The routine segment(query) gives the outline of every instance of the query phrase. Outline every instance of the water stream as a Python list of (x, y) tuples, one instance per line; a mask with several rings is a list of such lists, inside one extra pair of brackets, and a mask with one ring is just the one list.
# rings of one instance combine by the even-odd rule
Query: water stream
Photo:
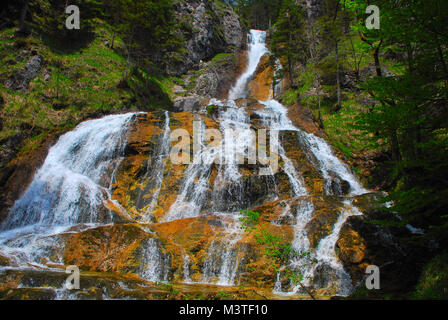
[[(15, 266), (34, 266), (46, 267), (41, 258), (48, 256), (58, 257), (54, 264), (64, 264), (62, 257), (62, 248), (57, 235), (70, 230), (74, 226), (81, 225), (83, 229), (114, 223), (114, 214), (104, 206), (105, 201), (112, 201), (111, 190), (117, 168), (122, 162), (126, 145), (126, 135), (135, 115), (128, 113), (83, 122), (72, 131), (63, 135), (51, 149), (43, 165), (36, 173), (31, 184), (20, 199), (15, 202), (8, 217), (1, 226), (0, 241), (0, 254), (9, 257)], [(236, 285), (239, 281), (239, 273), (243, 262), (240, 258), (245, 248), (238, 243), (243, 237), (239, 209), (249, 208), (254, 205), (247, 196), (246, 186), (238, 158), (250, 158), (256, 137), (251, 129), (253, 124), (246, 109), (238, 106), (237, 100), (248, 96), (247, 86), (253, 77), (261, 58), (269, 52), (265, 44), (266, 32), (252, 29), (248, 38), (248, 61), (246, 69), (229, 92), (228, 99), (223, 100), (211, 99), (210, 103), (220, 107), (216, 119), (223, 134), (221, 146), (206, 144), (204, 135), (205, 123), (198, 121), (200, 151), (195, 156), (193, 162), (186, 167), (176, 199), (162, 218), (162, 223), (205, 215), (214, 215), (220, 218), (222, 226), (216, 239), (211, 243), (204, 261), (201, 283), (210, 283), (222, 285)], [(304, 285), (313, 286), (313, 280), (323, 268), (337, 282), (338, 294), (349, 294), (351, 280), (336, 257), (334, 248), (343, 224), (349, 216), (362, 214), (346, 201), (330, 234), (321, 240), (315, 250), (311, 250), (305, 228), (314, 216), (314, 206), (304, 180), (285, 150), (283, 143), (279, 139), (278, 150), (280, 169), (287, 177), (292, 197), (300, 197), (299, 204), (294, 206), (286, 204), (278, 220), (271, 223), (279, 224), (284, 217), (293, 222), (294, 236), (291, 247), (301, 253), (311, 251), (309, 256), (291, 258), (290, 266), (302, 272), (305, 276)], [(296, 127), (288, 117), (288, 109), (272, 97), (280, 89), (275, 83), (271, 92), (271, 99), (259, 102), (264, 108), (256, 112), (262, 125), (271, 136), (280, 131), (295, 131), (298, 137), (297, 147), (307, 151), (308, 159), (325, 180), (325, 193), (333, 194), (343, 180), (350, 185), (349, 195), (353, 196), (367, 192), (358, 181), (347, 165), (338, 159), (325, 140)], [(159, 136), (157, 146), (148, 163), (145, 178), (146, 186), (139, 194), (138, 207), (145, 210), (138, 222), (151, 223), (152, 213), (158, 204), (169, 154), (170, 116), (166, 111), (162, 132)], [(162, 251), (160, 242), (152, 238), (144, 242), (139, 276), (150, 281), (169, 281), (171, 257)], [(266, 187), (265, 203), (279, 198), (276, 171), (272, 164), (266, 165), (262, 180)], [(190, 276), (190, 257), (184, 250), (182, 256), (182, 272), (185, 283), (192, 283)], [(279, 294), (290, 294), (302, 291), (298, 285), (292, 289), (282, 288), (279, 272), (274, 291)], [(213, 170), (217, 175), (211, 180)], [(277, 60), (277, 67), (282, 68)]]

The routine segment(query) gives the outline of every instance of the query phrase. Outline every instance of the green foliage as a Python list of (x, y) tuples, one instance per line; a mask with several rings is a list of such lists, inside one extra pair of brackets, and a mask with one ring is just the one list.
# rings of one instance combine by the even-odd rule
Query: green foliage
[(443, 254), (436, 257), (425, 266), (423, 273), (420, 279), (415, 291), (411, 296), (411, 298), (416, 299), (429, 299), (433, 300), (437, 299), (441, 299), (445, 300), (448, 299), (448, 254)]
[(265, 229), (258, 226), (260, 213), (249, 210), (239, 210), (245, 216), (239, 220), (242, 222), (242, 228), (246, 231), (253, 232), (257, 243), (265, 247), (265, 256), (269, 256), (272, 262), (271, 267), (277, 272), (282, 272), (294, 285), (301, 284), (304, 279), (300, 268), (293, 268), (289, 266), (291, 258), (298, 257), (307, 257), (310, 255), (310, 251), (299, 252), (295, 250), (288, 244), (284, 243), (284, 241), (281, 237), (274, 235)]
[(162, 67), (174, 60), (179, 59), (178, 55), (182, 50), (183, 39), (177, 31), (178, 26), (174, 17), (173, 4), (171, 0), (106, 0), (105, 5), (107, 14), (106, 18), (114, 27), (115, 31), (121, 34), (126, 44), (126, 54), (128, 57), (128, 63), (132, 58), (133, 63), (145, 70), (149, 74), (163, 70)]
[(167, 290), (170, 294), (175, 295), (177, 295), (179, 292), (179, 290), (175, 289), (173, 283), (167, 283), (156, 281), (156, 285), (161, 287), (163, 290)]
[(242, 210), (241, 208), (240, 212), (244, 215), (244, 217), (239, 219), (242, 223), (242, 228), (247, 231), (252, 231), (258, 223), (259, 222), (258, 220), (260, 216), (260, 213), (249, 210)]
[(275, 1), (269, 0), (237, 0), (235, 6), (235, 10), (242, 20), (249, 28), (260, 29), (264, 30), (269, 28), (277, 19), (284, 0), (279, 0)]
[(232, 56), (233, 56), (235, 63), (236, 61), (236, 59), (232, 53), (220, 53), (218, 54), (211, 59), (212, 63), (217, 64), (218, 64), (226, 59), (227, 57)]
[[(392, 191), (387, 199), (395, 204), (389, 209), (400, 214), (404, 222), (426, 230), (425, 235), (416, 237), (438, 240), (442, 243), (448, 243), (448, 221), (444, 218), (448, 204), (448, 181), (444, 177), (448, 176), (447, 120), (442, 111), (448, 104), (448, 71), (446, 65), (447, 53), (445, 49), (448, 44), (448, 26), (443, 22), (448, 10), (448, 2), (439, 0), (431, 1), (404, 1), (400, 2), (382, 1), (375, 3), (381, 10), (381, 30), (368, 30), (365, 26), (365, 9), (370, 2), (366, 0), (342, 2), (357, 18), (352, 23), (352, 27), (367, 46), (358, 49), (373, 55), (377, 75), (363, 82), (360, 87), (364, 92), (368, 92), (379, 104), (368, 108), (354, 119), (355, 128), (363, 133), (364, 141), (370, 144), (382, 144), (391, 155), (390, 186)], [(396, 74), (386, 74), (380, 60), (380, 50), (386, 50), (398, 57), (394, 69), (400, 71)]]
[(304, 13), (301, 7), (297, 6), (294, 0), (283, 0), (280, 14), (275, 24), (271, 41), (274, 54), (278, 57), (287, 61), (287, 68), (292, 86), (294, 84), (294, 66), (300, 57), (307, 56), (302, 53), (307, 50), (302, 36), (304, 28)]
[(74, 29), (70, 30), (66, 28), (65, 24), (66, 18), (70, 15), (65, 13), (65, 9), (69, 5), (65, 2), (56, 0), (41, 0), (37, 1), (30, 1), (29, 10), (32, 16), (32, 25), (34, 29), (38, 30), (45, 35), (45, 39), (54, 49), (66, 51), (75, 50), (87, 44), (92, 39), (95, 20), (93, 20), (101, 14), (101, 6), (99, 2), (95, 0), (79, 0), (70, 2), (70, 4), (78, 6), (80, 11), (80, 30)]
[(207, 105), (206, 109), (208, 114), (212, 116), (212, 115), (216, 115), (218, 110), (219, 110), (219, 106), (215, 105)]

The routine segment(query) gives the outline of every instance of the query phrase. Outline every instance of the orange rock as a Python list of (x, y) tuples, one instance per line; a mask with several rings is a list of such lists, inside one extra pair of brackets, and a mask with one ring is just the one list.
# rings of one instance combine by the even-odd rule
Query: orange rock
[(63, 255), (64, 261), (67, 265), (76, 265), (83, 269), (102, 272), (123, 272), (121, 273), (135, 272), (139, 266), (139, 262), (135, 254), (136, 250), (139, 246), (141, 241), (152, 236), (141, 229), (138, 225), (126, 224), (116, 224), (118, 225), (104, 226), (88, 230), (78, 233), (67, 233), (62, 236), (65, 243)]
[(272, 98), (273, 69), (269, 62), (270, 58), (270, 54), (265, 54), (261, 59), (258, 66), (254, 76), (253, 80), (249, 82), (248, 87), (250, 96), (258, 100), (265, 101)]

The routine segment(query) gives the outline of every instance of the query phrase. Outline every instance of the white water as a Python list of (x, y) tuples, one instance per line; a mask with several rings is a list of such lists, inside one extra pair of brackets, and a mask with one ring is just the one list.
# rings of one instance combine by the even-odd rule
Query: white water
[[(233, 207), (226, 207), (226, 195), (235, 202), (241, 204), (239, 197), (242, 185), (237, 156), (248, 157), (249, 147), (254, 138), (249, 131), (251, 124), (247, 112), (236, 104), (235, 99), (246, 97), (248, 83), (252, 77), (262, 56), (268, 52), (265, 43), (265, 35), (263, 31), (252, 30), (249, 39), (248, 67), (230, 91), (228, 100), (212, 99), (209, 104), (220, 106), (219, 121), (221, 133), (228, 129), (243, 129), (236, 137), (224, 135), (222, 147), (213, 150), (205, 148), (200, 156), (213, 160), (212, 154), (224, 161), (219, 162), (218, 172), (211, 194), (212, 203), (220, 203), (219, 207), (214, 206), (212, 212), (223, 211), (232, 214)], [(323, 178), (330, 182), (335, 177), (349, 182), (352, 194), (361, 194), (365, 191), (345, 164), (336, 157), (325, 140), (302, 131), (293, 125), (287, 114), (287, 109), (275, 99), (260, 102), (265, 108), (256, 112), (265, 128), (269, 130), (298, 132), (302, 140), (313, 155), (313, 162), (322, 174)], [(209, 257), (204, 266), (203, 282), (230, 285), (235, 283), (237, 268), (236, 255), (237, 245), (240, 235), (235, 232), (234, 224), (224, 223), (225, 240), (212, 243), (209, 250)], [(169, 220), (198, 216), (205, 205), (207, 182), (210, 177), (211, 166), (200, 163), (192, 163), (187, 170), (183, 191), (164, 219)], [(304, 285), (310, 285), (316, 269), (310, 260), (317, 259), (318, 263), (333, 262), (330, 266), (341, 279), (340, 289), (344, 292), (345, 283), (350, 282), (345, 276), (341, 264), (336, 262), (336, 256), (334, 252), (334, 245), (341, 227), (337, 224), (330, 235), (321, 241), (321, 248), (307, 256), (295, 257), (290, 262), (291, 267), (300, 269), (305, 277)], [(295, 221), (292, 248), (300, 253), (309, 252), (310, 246), (305, 227), (313, 217), (314, 209), (313, 203), (305, 198), (293, 209), (288, 205), (282, 214), (283, 217), (290, 217)], [(293, 197), (308, 195), (303, 179), (297, 171), (280, 142), (278, 152), (282, 162), (282, 169), (288, 177)], [(221, 256), (227, 258), (217, 263), (215, 256)], [(277, 283), (276, 290), (281, 290), (281, 286)], [(292, 291), (299, 291), (298, 287)], [(343, 216), (348, 217), (348, 213)]]
[[(109, 210), (104, 207), (104, 201), (112, 199), (110, 192), (116, 170), (122, 159), (126, 140), (124, 135), (134, 114), (108, 116), (101, 119), (83, 122), (72, 131), (61, 136), (56, 144), (51, 148), (43, 165), (36, 173), (30, 185), (20, 199), (16, 201), (2, 227), (3, 231), (0, 235), (0, 253), (10, 258), (15, 266), (34, 265), (45, 267), (41, 260), (45, 258), (47, 263), (62, 264), (61, 254), (62, 250), (61, 245), (57, 240), (57, 236), (76, 224), (84, 224), (84, 229), (99, 224), (105, 224), (113, 222), (113, 217)], [(57, 261), (50, 261), (49, 257), (57, 256)]]
[[(56, 237), (76, 224), (85, 223), (85, 228), (113, 222), (113, 214), (102, 205), (105, 200), (111, 200), (111, 188), (115, 173), (121, 161), (126, 142), (125, 135), (133, 114), (106, 117), (101, 119), (83, 122), (74, 130), (61, 137), (58, 142), (50, 151), (45, 163), (38, 171), (23, 197), (16, 202), (2, 228), (7, 230), (0, 234), (0, 253), (12, 258), (14, 265), (38, 265), (45, 268), (42, 257), (55, 256), (57, 261), (46, 261), (57, 264), (63, 264), (60, 244)], [(219, 240), (212, 242), (204, 262), (202, 283), (214, 283), (222, 285), (233, 285), (238, 282), (239, 254), (242, 249), (238, 244), (242, 237), (238, 209), (248, 207), (247, 200), (243, 197), (244, 185), (238, 161), (239, 157), (247, 158), (254, 138), (250, 130), (251, 124), (250, 118), (245, 109), (238, 106), (234, 99), (246, 97), (248, 83), (252, 77), (262, 56), (268, 52), (263, 31), (252, 30), (249, 39), (248, 66), (229, 93), (229, 100), (211, 100), (210, 104), (221, 106), (218, 119), (221, 132), (228, 132), (232, 129), (240, 129), (237, 135), (224, 134), (221, 147), (206, 145), (203, 122), (199, 142), (202, 148), (187, 168), (176, 199), (163, 218), (165, 222), (208, 214), (213, 214), (221, 218), (222, 226), (218, 232)], [(257, 112), (264, 127), (272, 131), (297, 131), (301, 148), (311, 152), (311, 160), (326, 181), (326, 189), (329, 194), (329, 183), (336, 178), (349, 182), (351, 196), (366, 192), (347, 166), (337, 158), (325, 140), (296, 128), (288, 117), (287, 108), (274, 99), (259, 102), (265, 107)], [(320, 241), (318, 246), (308, 257), (296, 257), (291, 259), (290, 266), (301, 270), (306, 278), (303, 284), (312, 286), (319, 266), (328, 266), (336, 276), (340, 295), (349, 292), (350, 279), (337, 258), (334, 249), (341, 228), (350, 215), (360, 214), (350, 203), (346, 203), (331, 233)], [(294, 238), (290, 246), (299, 253), (310, 251), (310, 245), (305, 229), (315, 213), (312, 201), (307, 199), (308, 193), (303, 178), (295, 167), (295, 163), (287, 156), (281, 141), (278, 150), (281, 168), (288, 178), (292, 197), (301, 197), (298, 206), (286, 204), (280, 218), (289, 218), (294, 224)], [(151, 219), (151, 213), (156, 208), (161, 190), (169, 148), (170, 116), (166, 113), (163, 133), (146, 171), (148, 188), (141, 195), (147, 199), (145, 213), (140, 222), (148, 223)], [(169, 281), (170, 257), (162, 253), (159, 241), (151, 239), (145, 242), (140, 271), (141, 276), (150, 281)], [(191, 283), (188, 254), (184, 251), (183, 270), (185, 282)], [(271, 165), (268, 186), (270, 192), (277, 198), (274, 171)], [(275, 287), (276, 292), (286, 294), (301, 291), (297, 286), (290, 292), (283, 292), (278, 280)], [(210, 182), (213, 167), (218, 171), (212, 186)]]
[(157, 205), (164, 177), (164, 173), (166, 165), (170, 152), (170, 117), (167, 111), (165, 113), (165, 121), (162, 133), (159, 139), (156, 151), (152, 156), (151, 154), (152, 159), (148, 163), (146, 179), (148, 179), (147, 185), (141, 193), (140, 197), (150, 196), (150, 200), (144, 215), (140, 219), (141, 222), (147, 223), (151, 221), (152, 213), (156, 206)]
[(144, 250), (141, 261), (139, 274), (145, 279), (149, 281), (155, 282), (160, 281), (168, 281), (170, 260), (169, 255), (166, 255), (161, 252), (160, 247), (159, 241), (152, 238), (147, 240), (143, 246)]
[(228, 97), (231, 100), (235, 100), (239, 98), (245, 98), (247, 93), (246, 87), (250, 78), (252, 77), (255, 72), (259, 62), (262, 56), (269, 52), (268, 51), (265, 44), (266, 34), (264, 31), (255, 30), (251, 30), (248, 36), (248, 63), (247, 67), (245, 71), (236, 82), (235, 86), (230, 90)]
[[(306, 150), (311, 151), (313, 158), (313, 162), (326, 180), (326, 191), (330, 194), (328, 186), (335, 177), (346, 181), (350, 184), (350, 195), (357, 195), (369, 192), (361, 186), (346, 164), (338, 159), (324, 139), (305, 132), (294, 126), (287, 114), (287, 109), (277, 101), (273, 99), (265, 101), (259, 101), (265, 108), (257, 112), (265, 127), (274, 130), (280, 130), (297, 131)], [(334, 248), (341, 229), (348, 216), (362, 214), (350, 203), (346, 203), (330, 235), (321, 240), (316, 250), (307, 256), (293, 257), (290, 262), (291, 267), (300, 270), (304, 278), (303, 284), (308, 286), (315, 275), (316, 270), (319, 265), (326, 264), (333, 269), (339, 282), (337, 286), (339, 294), (345, 295), (349, 293), (351, 286), (350, 278), (337, 258)], [(309, 252), (310, 246), (305, 227), (312, 218), (314, 213), (312, 201), (302, 200), (294, 212), (290, 212), (291, 208), (287, 205), (281, 215), (285, 216), (290, 215), (295, 216), (294, 237), (291, 247), (299, 253)], [(302, 179), (296, 171), (292, 162), (286, 155), (281, 143), (279, 149), (279, 154), (283, 161), (283, 169), (289, 178), (291, 187), (294, 192), (294, 196), (306, 196), (307, 192)], [(249, 48), (255, 52), (249, 52), (249, 70), (255, 70), (251, 57), (260, 57), (269, 51), (260, 47), (260, 43), (264, 45), (265, 35), (260, 35), (260, 31), (255, 32), (251, 31), (251, 38), (259, 37), (257, 41), (252, 40), (251, 45), (257, 42), (257, 49)], [(237, 82), (238, 88), (233, 88), (229, 97), (234, 99), (238, 97), (246, 97), (242, 92), (251, 76), (244, 74)], [(279, 282), (280, 274), (279, 273), (274, 291), (278, 293), (283, 293)], [(272, 91), (274, 95), (279, 90), (275, 82)], [(297, 285), (292, 292), (301, 291)], [(277, 59), (277, 68), (281, 67)], [(317, 264), (310, 262), (317, 259)]]
[(350, 195), (358, 195), (369, 192), (364, 188), (363, 188), (356, 177), (351, 172), (348, 166), (338, 159), (334, 154), (330, 147), (325, 140), (312, 134), (301, 131), (301, 139), (306, 149), (311, 151), (316, 160), (315, 163), (320, 170), (324, 178), (329, 182), (331, 178), (331, 173), (335, 174), (338, 178), (348, 181), (350, 185)]
[[(237, 242), (242, 239), (243, 231), (242, 226), (239, 220), (242, 216), (236, 213), (227, 217), (230, 221), (223, 221), (224, 223), (223, 233), (218, 241), (213, 241), (209, 250), (208, 257), (204, 263), (203, 277), (202, 282), (205, 283), (214, 283), (218, 285), (229, 286), (234, 285), (237, 275), (237, 271), (239, 264), (238, 252), (236, 248)], [(227, 215), (219, 215), (225, 219)]]
[(57, 143), (51, 148), (43, 165), (36, 173), (31, 184), (21, 198), (14, 205), (7, 219), (2, 226), (4, 230), (36, 224), (48, 226), (68, 226), (80, 223), (112, 222), (112, 217), (107, 210), (102, 209), (104, 200), (110, 199), (111, 178), (115, 170), (120, 163), (125, 145), (125, 135), (128, 123), (134, 114), (108, 116), (101, 119), (82, 122), (75, 130), (61, 136)]

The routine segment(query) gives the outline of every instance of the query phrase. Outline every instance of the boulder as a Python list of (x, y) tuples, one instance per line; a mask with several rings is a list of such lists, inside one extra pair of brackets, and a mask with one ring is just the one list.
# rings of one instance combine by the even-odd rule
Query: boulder
[(207, 100), (207, 99), (201, 96), (196, 95), (192, 95), (190, 96), (177, 98), (174, 102), (174, 111), (177, 112), (198, 112), (202, 110)]
[(6, 81), (5, 86), (9, 89), (23, 92), (27, 91), (29, 87), (29, 83), (37, 76), (41, 69), (42, 61), (41, 56), (35, 55), (27, 62), (25, 68), (20, 71), (10, 79)]

